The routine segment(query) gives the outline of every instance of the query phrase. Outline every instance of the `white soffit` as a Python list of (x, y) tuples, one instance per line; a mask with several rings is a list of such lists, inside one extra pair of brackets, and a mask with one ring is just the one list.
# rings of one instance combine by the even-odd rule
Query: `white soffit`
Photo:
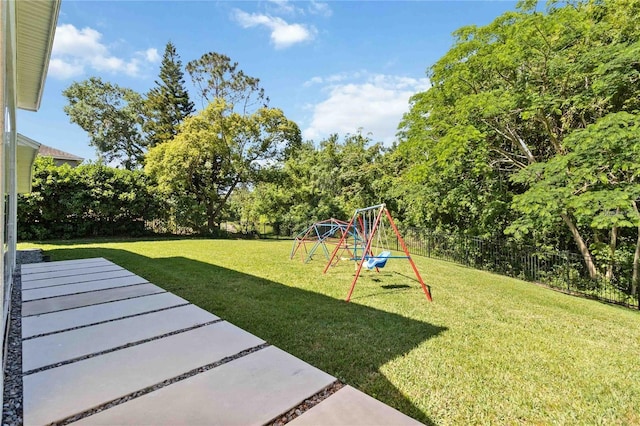
[(16, 10), (16, 63), (17, 85), (17, 106), (22, 109), (35, 111), (39, 108), (50, 59), (61, 0), (16, 0), (15, 4)]

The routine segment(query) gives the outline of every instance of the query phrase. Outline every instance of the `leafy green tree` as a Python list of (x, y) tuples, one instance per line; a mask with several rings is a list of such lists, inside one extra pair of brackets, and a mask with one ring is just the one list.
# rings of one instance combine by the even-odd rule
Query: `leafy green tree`
[(272, 172), (273, 178), (256, 186), (254, 190), (254, 208), (257, 213), (267, 218), (275, 227), (296, 231), (316, 221), (332, 218), (347, 220), (352, 216), (355, 209), (379, 203), (383, 200), (379, 183), (382, 178), (383, 157), (381, 144), (375, 143), (368, 137), (360, 134), (346, 135), (342, 141), (336, 133), (321, 142), (317, 148), (313, 142), (306, 142), (293, 151), (282, 167)]
[(200, 231), (214, 232), (219, 222), (220, 215), (233, 191), (241, 184), (251, 182), (265, 162), (278, 158), (279, 154), (289, 143), (300, 139), (300, 132), (296, 124), (286, 119), (280, 109), (262, 108), (248, 115), (232, 112), (223, 99), (217, 99), (198, 114), (187, 118), (181, 126), (180, 131), (173, 140), (152, 148), (147, 155), (145, 167), (146, 172), (158, 180), (159, 187), (171, 200), (174, 214), (178, 220), (191, 226)]
[(187, 64), (186, 69), (195, 85), (199, 88), (199, 96), (203, 106), (217, 99), (223, 99), (229, 108), (240, 114), (250, 113), (258, 108), (267, 106), (269, 100), (265, 94), (264, 89), (260, 87), (260, 79), (246, 75), (238, 66), (237, 62), (232, 63), (230, 58), (226, 55), (214, 52), (205, 53), (200, 59), (191, 61)]
[(143, 135), (142, 128), (144, 120), (143, 115), (143, 99), (136, 91), (106, 82), (97, 77), (93, 77), (81, 82), (75, 82), (63, 92), (69, 103), (64, 108), (65, 113), (70, 117), (70, 121), (80, 126), (89, 136), (89, 143), (96, 148), (98, 153), (106, 162), (117, 161), (121, 162), (127, 169), (131, 170), (139, 166), (145, 151), (146, 141)]
[(635, 295), (638, 287), (638, 275), (640, 271), (640, 216), (638, 209), (640, 198), (640, 115), (623, 112), (609, 114), (582, 130), (575, 131), (564, 139), (564, 144), (567, 154), (553, 158), (546, 162), (537, 163), (519, 172), (513, 179), (527, 184), (529, 190), (515, 197), (514, 206), (524, 215), (509, 228), (510, 232), (520, 232), (541, 226), (548, 226), (548, 222), (570, 215), (576, 218), (577, 225), (590, 228), (595, 232), (599, 230), (610, 230), (607, 276), (613, 278), (613, 264), (620, 230), (626, 227), (636, 231), (631, 293)]
[[(511, 199), (512, 185), (506, 177), (479, 159), (473, 151), (477, 146), (477, 141), (468, 144), (454, 157), (434, 155), (433, 140), (427, 138), (406, 143), (402, 143), (385, 156), (384, 186), (387, 200), (392, 200), (398, 218), (404, 225), (411, 226), (427, 227), (431, 229), (487, 237), (499, 237), (512, 216), (508, 210)], [(460, 128), (455, 130), (464, 133), (467, 129)], [(465, 136), (473, 141), (471, 132)]]
[(189, 62), (186, 67), (194, 82), (200, 89), (199, 95), (203, 103), (209, 103), (198, 115), (187, 118), (180, 127), (179, 133), (171, 142), (160, 145), (151, 150), (147, 157), (146, 172), (158, 179), (161, 190), (165, 192), (172, 202), (172, 211), (177, 221), (184, 223), (200, 231), (212, 232), (217, 228), (228, 201), (236, 188), (254, 184), (260, 179), (261, 171), (272, 166), (284, 158), (301, 143), (300, 131), (296, 124), (286, 119), (281, 110), (267, 107), (268, 100), (265, 96), (258, 79), (247, 75), (227, 56), (217, 53), (207, 53), (197, 60)]
[[(640, 87), (638, 80), (639, 31), (637, 21), (638, 3), (626, 0), (609, 0), (600, 2), (550, 2), (546, 13), (535, 12), (536, 2), (522, 2), (520, 10), (505, 13), (489, 25), (463, 27), (455, 32), (455, 43), (451, 50), (430, 69), (431, 89), (413, 97), (410, 111), (404, 118), (400, 131), (402, 148), (413, 157), (407, 175), (422, 176), (417, 182), (428, 186), (435, 205), (442, 205), (447, 195), (447, 180), (462, 170), (470, 172), (483, 182), (499, 181), (504, 184), (485, 186), (514, 194), (526, 192), (528, 182), (510, 179), (521, 170), (566, 154), (565, 140), (572, 132), (584, 128), (610, 113), (637, 110), (640, 106)], [(592, 276), (598, 276), (590, 249), (590, 228), (581, 227), (572, 210), (566, 213), (558, 210), (562, 222), (583, 256)], [(461, 203), (474, 199), (471, 187), (457, 196)], [(487, 201), (508, 202), (510, 197), (488, 195)], [(424, 176), (434, 169), (436, 176)], [(549, 232), (550, 227), (537, 232)]]
[(194, 105), (189, 99), (188, 93), (184, 86), (184, 75), (181, 61), (174, 45), (169, 41), (166, 46), (159, 74), (159, 81), (155, 80), (155, 86), (147, 93), (145, 103), (145, 114), (147, 118), (143, 127), (146, 134), (148, 147), (151, 147), (169, 140), (176, 136), (179, 124), (188, 116), (194, 112)]

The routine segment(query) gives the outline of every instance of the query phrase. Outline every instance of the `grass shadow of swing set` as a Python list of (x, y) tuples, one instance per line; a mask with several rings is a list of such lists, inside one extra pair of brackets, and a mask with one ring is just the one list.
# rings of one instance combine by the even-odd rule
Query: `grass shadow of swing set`
[(358, 304), (351, 304), (328, 296), (226, 268), (213, 264), (182, 257), (153, 258), (121, 249), (95, 247), (81, 248), (62, 248), (49, 251), (53, 261), (86, 257), (105, 257), (129, 270), (252, 333), (386, 403), (425, 424), (433, 424), (430, 418), (401, 393), (379, 370), (382, 366), (397, 357), (401, 357), (428, 340), (441, 334), (446, 328)]

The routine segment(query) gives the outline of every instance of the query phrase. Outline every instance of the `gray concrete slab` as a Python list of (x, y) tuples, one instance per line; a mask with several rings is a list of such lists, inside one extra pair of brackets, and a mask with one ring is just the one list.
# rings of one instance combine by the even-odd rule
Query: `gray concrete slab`
[(47, 287), (93, 281), (116, 278), (128, 276), (132, 276), (135, 274), (125, 269), (115, 271), (96, 273), (84, 273), (77, 275), (64, 277), (60, 277), (43, 280), (39, 280), (23, 282), (22, 290)]
[(40, 268), (49, 266), (62, 265), (72, 265), (80, 263), (90, 263), (100, 261), (107, 262), (111, 262), (105, 258), (101, 257), (96, 257), (92, 258), (87, 258), (73, 259), (54, 261), (34, 263), (23, 265), (29, 268)]
[(357, 426), (385, 426), (389, 425), (404, 426), (418, 426), (422, 424), (389, 406), (350, 386), (346, 386), (289, 423), (292, 426), (314, 426), (318, 425), (331, 426), (340, 426), (344, 425)]
[[(221, 322), (168, 337), (52, 369), (24, 377), (24, 425), (47, 424), (60, 420), (174, 377), (263, 343), (264, 341), (226, 322)], [(182, 394), (179, 399), (190, 399), (192, 395)]]
[(31, 301), (23, 302), (22, 307), (22, 317), (42, 314), (52, 312), (109, 302), (147, 295), (165, 292), (166, 291), (152, 284), (141, 284), (138, 285), (78, 294), (50, 298)]
[(26, 338), (37, 335), (59, 331), (103, 321), (111, 320), (123, 317), (184, 304), (189, 302), (171, 293), (166, 292), (148, 296), (97, 305), (27, 317), (22, 319), (22, 337)]
[(93, 273), (106, 272), (124, 270), (124, 268), (114, 264), (98, 264), (96, 265), (84, 265), (80, 267), (72, 269), (66, 268), (50, 271), (36, 272), (25, 275), (23, 281), (28, 282), (39, 280), (71, 276)]
[(139, 425), (143, 424), (164, 425), (261, 425), (293, 407), (333, 382), (334, 378), (297, 358), (275, 347), (268, 347), (213, 369), (88, 417), (77, 423), (87, 425)]
[(22, 295), (23, 301), (27, 301), (45, 298), (79, 293), (106, 289), (148, 283), (146, 279), (133, 274), (121, 277), (63, 285), (30, 289), (23, 290)]
[(218, 317), (194, 305), (188, 305), (177, 308), (114, 321), (93, 326), (59, 333), (23, 341), (22, 350), (22, 363), (24, 372), (106, 350), (201, 324), (218, 319)]
[(36, 272), (40, 272), (50, 270), (57, 270), (65, 268), (74, 268), (80, 265), (105, 264), (113, 264), (113, 262), (103, 258), (88, 258), (84, 259), (76, 259), (63, 261), (45, 262), (28, 264), (22, 265), (21, 270), (23, 274), (28, 274)]

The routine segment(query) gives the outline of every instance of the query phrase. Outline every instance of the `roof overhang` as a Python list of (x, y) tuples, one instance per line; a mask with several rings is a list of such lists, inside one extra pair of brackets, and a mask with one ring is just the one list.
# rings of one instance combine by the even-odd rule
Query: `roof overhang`
[(18, 108), (33, 111), (39, 110), (50, 59), (60, 6), (61, 0), (20, 0), (15, 2), (16, 12), (16, 47), (17, 103)]
[(32, 186), (32, 181), (33, 165), (39, 148), (41, 144), (19, 133), (18, 133), (17, 138), (16, 155), (17, 163), (16, 167), (17, 175), (16, 185), (18, 193), (27, 193), (31, 192)]

